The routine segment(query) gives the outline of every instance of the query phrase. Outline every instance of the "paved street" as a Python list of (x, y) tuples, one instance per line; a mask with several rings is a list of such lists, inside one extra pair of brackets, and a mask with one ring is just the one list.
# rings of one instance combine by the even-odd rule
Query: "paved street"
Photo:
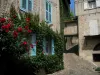
[[(95, 72), (93, 68), (95, 68), (95, 66), (91, 63), (81, 58), (74, 54), (70, 53), (68, 54), (64, 54), (64, 65), (65, 69), (61, 71), (57, 72), (53, 74), (48, 74), (50, 75), (100, 75), (100, 74), (99, 74), (96, 72)], [(66, 58), (65, 59), (65, 57), (66, 57)]]

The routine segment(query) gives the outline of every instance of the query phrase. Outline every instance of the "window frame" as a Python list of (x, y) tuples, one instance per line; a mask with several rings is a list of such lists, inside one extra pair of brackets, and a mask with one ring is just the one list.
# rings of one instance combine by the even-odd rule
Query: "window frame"
[[(54, 39), (52, 39), (44, 38), (43, 41), (43, 51), (45, 55), (54, 55), (55, 53), (55, 51), (54, 48), (55, 50), (54, 45)], [(49, 45), (49, 46), (48, 47), (48, 45)]]
[(33, 48), (30, 47), (30, 53), (29, 51), (30, 56), (36, 56), (37, 54), (36, 55), (37, 51), (36, 45), (37, 47), (36, 40), (36, 33), (33, 33), (31, 36), (31, 42), (33, 46)]
[[(49, 25), (52, 24), (52, 3), (47, 0), (45, 0), (45, 20)], [(51, 12), (49, 12), (49, 4), (48, 7), (48, 12), (46, 9), (46, 2), (51, 5)], [(46, 16), (47, 16), (46, 12), (50, 13), (48, 14), (48, 19), (50, 18), (49, 15), (50, 14), (51, 14), (51, 22), (50, 20), (47, 20)]]
[[(26, 0), (26, 9), (22, 7), (22, 2), (23, 0), (20, 0), (20, 9), (25, 12), (30, 12), (33, 11), (33, 6), (34, 4), (33, 4), (33, 0), (30, 0), (32, 2), (32, 7), (31, 7), (32, 8), (31, 11), (29, 11), (28, 7), (29, 5), (28, 4), (30, 4), (28, 3), (29, 2), (29, 0)], [(25, 0), (24, 1), (25, 1)]]
[[(96, 8), (96, 0), (92, 1), (88, 1), (88, 9), (92, 9)], [(90, 7), (90, 4), (94, 5), (92, 4), (95, 3), (95, 7)]]

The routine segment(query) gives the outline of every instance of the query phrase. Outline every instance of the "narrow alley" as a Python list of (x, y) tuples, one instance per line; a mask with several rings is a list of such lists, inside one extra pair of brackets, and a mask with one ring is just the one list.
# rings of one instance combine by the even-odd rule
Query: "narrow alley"
[(85, 60), (72, 53), (65, 54), (64, 52), (64, 65), (65, 69), (61, 71), (51, 74), (48, 75), (100, 75), (100, 74), (94, 71), (94, 70), (96, 66), (92, 64), (92, 63)]

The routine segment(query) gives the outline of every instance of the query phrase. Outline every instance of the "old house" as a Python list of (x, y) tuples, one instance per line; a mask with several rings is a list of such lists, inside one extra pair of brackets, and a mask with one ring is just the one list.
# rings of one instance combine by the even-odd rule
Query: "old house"
[(69, 1), (67, 5), (69, 8), (69, 16), (67, 17), (66, 18), (64, 22), (65, 23), (64, 27), (64, 31), (65, 43), (66, 44), (65, 49), (67, 52), (72, 52), (78, 54), (78, 23), (77, 18), (75, 12), (75, 7), (74, 0), (69, 0)]
[(88, 60), (97, 64), (98, 65), (100, 65), (100, 63), (98, 63), (98, 61), (100, 62), (100, 7), (99, 9), (100, 5), (100, 0), (75, 0), (75, 7), (76, 15), (78, 16), (78, 20), (79, 36), (79, 55), (87, 60)]
[[(48, 23), (48, 25), (54, 30), (52, 31), (56, 31), (60, 32), (60, 16), (59, 12), (60, 14), (59, 5), (59, 0), (0, 0), (0, 15), (9, 13), (10, 7), (12, 3), (14, 5), (16, 10), (17, 10), (18, 13), (19, 11), (26, 12), (30, 12), (34, 14), (39, 14), (40, 22), (44, 20)], [(48, 55), (49, 54), (54, 54), (54, 40), (52, 39), (44, 38), (44, 43), (43, 41), (44, 46), (43, 49), (44, 49), (46, 54)], [(35, 44), (36, 40), (36, 34), (33, 34), (32, 39), (32, 44), (34, 45), (34, 49), (32, 49), (30, 53), (32, 56), (36, 56), (36, 42)]]

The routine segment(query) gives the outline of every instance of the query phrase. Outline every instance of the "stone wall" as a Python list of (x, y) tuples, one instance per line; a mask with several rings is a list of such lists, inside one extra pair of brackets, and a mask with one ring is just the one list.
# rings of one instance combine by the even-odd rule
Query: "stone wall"
[[(89, 25), (87, 24), (88, 20), (92, 19), (97, 18), (96, 14), (95, 17), (93, 17), (92, 13), (91, 16), (87, 15), (80, 16), (78, 17), (78, 27), (79, 27), (79, 55), (85, 59), (90, 61), (93, 62), (93, 56), (92, 56), (93, 50), (94, 48), (98, 43), (100, 43), (100, 39), (99, 39), (100, 37), (97, 37), (97, 36), (86, 36), (84, 34), (85, 31), (87, 30), (85, 28), (89, 27)], [(87, 32), (87, 35), (89, 32)], [(92, 16), (92, 17), (91, 16)]]
[[(52, 5), (52, 24), (51, 28), (55, 31), (58, 30), (59, 33), (60, 31), (60, 15), (59, 4), (59, 0), (47, 0), (50, 1)], [(40, 18), (40, 21), (45, 20), (45, 13), (46, 15), (45, 10), (45, 2), (46, 0), (32, 0), (34, 1), (33, 4), (33, 8), (32, 13), (35, 14), (39, 14)], [(0, 15), (2, 15), (2, 13), (9, 13), (9, 10), (12, 3), (15, 7), (18, 12), (20, 8), (20, 0), (0, 0)]]

